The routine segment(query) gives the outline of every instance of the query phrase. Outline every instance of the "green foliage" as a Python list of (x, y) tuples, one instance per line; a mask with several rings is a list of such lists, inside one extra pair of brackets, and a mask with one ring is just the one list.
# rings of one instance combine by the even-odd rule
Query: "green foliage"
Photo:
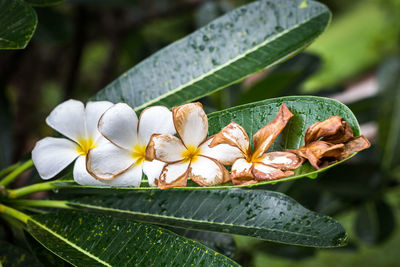
[[(55, 201), (10, 200), (10, 193), (20, 192), (19, 197), (35, 192), (34, 186), (13, 190), (0, 188), (0, 195), (8, 205), (24, 210), (28, 215), (19, 215), (16, 210), (9, 215), (28, 219), (26, 228), (29, 233), (27, 240), (33, 254), (43, 265), (122, 265), (177, 266), (190, 265), (211, 266), (238, 265), (222, 254), (237, 259), (232, 234), (254, 237), (261, 242), (256, 251), (274, 251), (274, 255), (292, 255), (296, 260), (315, 254), (316, 249), (290, 246), (285, 244), (323, 248), (344, 246), (348, 238), (343, 227), (330, 217), (314, 212), (309, 209), (331, 214), (343, 210), (340, 197), (356, 202), (371, 196), (381, 199), (382, 182), (374, 180), (378, 163), (356, 164), (352, 166), (332, 168), (331, 179), (289, 181), (303, 177), (315, 178), (328, 168), (316, 171), (308, 163), (299, 168), (294, 176), (283, 179), (258, 183), (250, 189), (234, 187), (231, 183), (210, 188), (201, 188), (189, 181), (189, 187), (166, 190), (147, 187), (147, 181), (143, 181), (141, 188), (104, 188), (79, 186), (73, 182), (70, 174), (62, 179), (38, 185), (42, 190), (65, 188), (51, 197), (63, 200)], [(331, 13), (324, 5), (308, 0), (261, 0), (234, 10), (184, 38), (166, 47), (129, 70), (99, 93), (93, 99), (127, 102), (139, 111), (150, 105), (160, 104), (172, 107), (200, 98), (237, 82), (256, 72), (284, 61), (302, 50), (321, 34), (330, 20)], [(215, 134), (233, 120), (244, 127), (251, 138), (254, 133), (274, 118), (280, 104), (285, 103), (295, 116), (269, 150), (278, 151), (301, 147), (307, 127), (332, 115), (342, 116), (350, 125), (356, 136), (360, 134), (359, 124), (351, 111), (344, 105), (331, 99), (305, 96), (268, 99), (272, 96), (294, 94), (306, 78), (319, 68), (319, 59), (314, 56), (303, 55), (295, 61), (275, 68), (265, 79), (248, 90), (237, 102), (244, 103), (260, 101), (209, 114), (209, 135)], [(391, 207), (385, 202), (376, 200), (372, 209), (361, 210), (357, 222), (357, 231), (361, 239), (371, 243), (383, 242), (392, 231), (395, 223)], [(83, 64), (83, 80), (96, 81), (102, 65), (109, 60), (104, 52), (114, 49), (115, 43), (105, 43), (95, 39), (89, 41), (102, 49), (93, 50), (94, 45), (82, 47), (85, 61), (93, 64)], [(57, 25), (57, 29), (44, 27), (39, 39), (47, 43), (63, 42), (72, 25), (66, 24), (59, 9), (44, 9), (39, 13), (46, 25)], [(165, 29), (173, 28), (177, 18), (173, 17), (164, 20), (156, 20), (129, 34), (137, 39), (157, 37), (162, 44), (183, 35), (186, 28), (182, 27), (173, 34), (164, 35)], [(398, 147), (393, 138), (397, 132), (397, 123), (386, 123), (384, 145)], [(109, 1), (75, 0), (69, 3), (100, 5), (137, 4), (135, 0)], [(396, 71), (383, 71), (389, 76), (386, 96), (396, 88)], [(396, 109), (397, 98), (387, 98), (387, 115)], [(349, 60), (355, 50), (365, 51), (360, 43), (345, 50)], [(33, 5), (44, 5), (60, 2), (59, 0), (29, 0)], [(214, 6), (209, 15), (213, 17), (229, 6)], [(55, 212), (53, 208), (72, 208), (78, 211)], [(371, 19), (382, 20), (381, 15), (377, 18), (374, 10), (368, 9)], [(332, 38), (327, 44), (336, 41), (343, 45), (348, 39)], [(283, 194), (271, 190), (278, 190), (294, 196), (297, 201)], [(130, 51), (129, 55), (136, 58), (140, 53)], [(277, 248), (264, 240), (280, 243)], [(370, 30), (376, 32), (380, 25), (373, 25)], [(397, 162), (396, 156), (392, 154), (390, 163)], [(351, 20), (357, 30), (361, 23)], [(191, 14), (185, 12), (185, 17), (189, 22)], [(329, 52), (335, 56), (335, 48)], [(8, 220), (12, 226), (15, 220)], [(6, 2), (0, 0), (0, 6)]]
[(107, 266), (129, 266), (133, 265), (152, 266), (182, 266), (186, 265), (203, 266), (237, 266), (237, 264), (228, 258), (196, 242), (176, 235), (169, 231), (156, 226), (134, 222), (128, 219), (113, 217), (108, 215), (77, 212), (58, 212), (53, 214), (37, 215), (28, 220), (28, 232), (45, 247), (72, 264), (82, 266), (102, 265)]
[(182, 189), (159, 190), (155, 191), (138, 190), (99, 189), (97, 195), (91, 196), (75, 197), (68, 202), (68, 206), (87, 209), (103, 213), (116, 214), (133, 217), (134, 219), (152, 223), (206, 231), (213, 231), (251, 236), (267, 240), (283, 243), (317, 247), (333, 247), (345, 245), (346, 239), (346, 234), (342, 226), (330, 218), (313, 212), (306, 209), (292, 199), (282, 194), (273, 191), (261, 190), (199, 189), (198, 190)]
[(96, 95), (94, 99), (108, 100), (114, 102), (125, 102), (139, 110), (151, 105), (163, 105), (170, 107), (182, 104), (199, 98), (237, 82), (255, 72), (282, 61), (303, 49), (321, 33), (329, 22), (331, 14), (325, 6), (313, 1), (308, 1), (306, 7), (301, 5), (301, 0), (292, 1), (264, 0), (243, 6), (217, 19), (186, 37), (168, 46), (140, 63), (122, 75), (116, 80)]
[(35, 12), (31, 6), (25, 2), (21, 0), (0, 0), (0, 49), (21, 49), (25, 48), (32, 36), (36, 28), (37, 22), (37, 17)]

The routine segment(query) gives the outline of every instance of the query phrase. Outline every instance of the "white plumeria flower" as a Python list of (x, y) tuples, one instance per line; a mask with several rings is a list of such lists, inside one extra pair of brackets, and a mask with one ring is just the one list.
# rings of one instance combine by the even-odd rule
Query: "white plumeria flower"
[(88, 151), (103, 142), (109, 142), (100, 135), (97, 129), (97, 124), (99, 119), (104, 112), (113, 105), (111, 102), (104, 101), (92, 102), (87, 102), (86, 108), (82, 102), (75, 100), (68, 100), (58, 105), (50, 114), (46, 119), (46, 123), (55, 130), (70, 139), (62, 138), (47, 137), (37, 142), (32, 152), (32, 159), (39, 174), (44, 180), (51, 179), (76, 159), (73, 171), (74, 180), (79, 184), (84, 185), (103, 184), (91, 176), (86, 169), (86, 158)]
[(152, 135), (158, 133), (175, 134), (171, 111), (162, 106), (155, 106), (145, 109), (141, 114), (139, 120), (133, 108), (123, 103), (118, 103), (106, 111), (100, 119), (98, 124), (98, 128), (101, 134), (111, 142), (100, 145), (90, 150), (87, 163), (87, 169), (96, 179), (108, 182), (118, 180), (120, 186), (130, 186), (139, 187), (142, 177), (143, 171), (146, 175), (150, 186), (155, 186), (155, 181), (159, 176), (165, 164), (161, 161), (155, 160), (150, 161), (145, 159), (145, 153), (147, 145)]
[(212, 140), (212, 137), (206, 139), (208, 130), (208, 119), (200, 103), (190, 103), (172, 109), (174, 125), (180, 139), (172, 135), (163, 134), (159, 135), (153, 135), (148, 146), (146, 153), (146, 157), (150, 159), (156, 159), (168, 163), (163, 169), (158, 182), (158, 187), (163, 189), (180, 186), (186, 186), (188, 176), (198, 184), (202, 186), (209, 186), (224, 183), (230, 180), (229, 173), (222, 164), (229, 165), (237, 158), (241, 156), (240, 151), (234, 147), (224, 144), (212, 148), (208, 147)]

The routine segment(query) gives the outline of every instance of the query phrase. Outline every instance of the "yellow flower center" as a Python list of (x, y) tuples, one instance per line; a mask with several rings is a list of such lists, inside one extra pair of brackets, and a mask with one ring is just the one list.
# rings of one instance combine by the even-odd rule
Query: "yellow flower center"
[(85, 138), (81, 138), (76, 141), (78, 141), (78, 145), (76, 149), (76, 150), (80, 155), (84, 155), (85, 156), (88, 154), (89, 150), (96, 147), (96, 146), (93, 139), (91, 138), (83, 139)]
[(195, 162), (198, 158), (201, 152), (201, 150), (199, 147), (191, 146), (193, 145), (188, 145), (186, 150), (182, 152), (183, 161), (186, 162)]
[(141, 165), (145, 161), (146, 145), (137, 145), (133, 147), (132, 157), (135, 161), (136, 166), (137, 165)]

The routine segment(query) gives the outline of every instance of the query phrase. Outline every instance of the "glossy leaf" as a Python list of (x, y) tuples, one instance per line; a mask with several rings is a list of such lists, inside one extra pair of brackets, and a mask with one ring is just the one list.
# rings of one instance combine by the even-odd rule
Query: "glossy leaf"
[(67, 267), (72, 266), (72, 265), (47, 249), (29, 234), (25, 234), (25, 239), (31, 251), (43, 266), (48, 267)]
[[(139, 190), (104, 189), (97, 190), (96, 195), (75, 197), (66, 203), (72, 207), (123, 216), (129, 216), (137, 220), (158, 224), (197, 230), (222, 232), (227, 233), (245, 235), (282, 243), (319, 247), (334, 247), (344, 245), (346, 241), (346, 233), (342, 226), (331, 218), (308, 210), (292, 199), (280, 193), (265, 190), (199, 189)], [(91, 191), (86, 190), (86, 195)]]
[(186, 265), (201, 266), (237, 266), (237, 264), (228, 258), (194, 241), (186, 239), (160, 227), (136, 222), (123, 218), (113, 217), (109, 215), (67, 211), (34, 216), (27, 222), (28, 232), (46, 248), (74, 265), (83, 266), (172, 266), (182, 266)]
[(190, 239), (198, 241), (208, 247), (228, 257), (232, 257), (236, 249), (235, 242), (232, 235), (214, 232), (202, 231), (191, 230), (182, 228), (167, 227), (167, 229), (175, 233)]
[(4, 266), (23, 267), (29, 266), (36, 267), (41, 267), (40, 263), (36, 260), (34, 256), (24, 249), (16, 246), (12, 244), (5, 241), (0, 240), (0, 266)]
[(35, 12), (31, 6), (22, 0), (0, 0), (0, 49), (22, 49), (26, 47), (32, 36), (36, 28), (37, 22), (37, 16)]
[(139, 110), (151, 105), (163, 105), (170, 107), (178, 105), (194, 100), (239, 81), (247, 76), (272, 65), (278, 63), (299, 52), (312, 42), (325, 28), (329, 21), (331, 15), (328, 9), (322, 4), (312, 1), (294, 0), (262, 0), (241, 7), (213, 21), (204, 27), (159, 51), (122, 75), (94, 97), (98, 100), (109, 100), (113, 102), (125, 102)]

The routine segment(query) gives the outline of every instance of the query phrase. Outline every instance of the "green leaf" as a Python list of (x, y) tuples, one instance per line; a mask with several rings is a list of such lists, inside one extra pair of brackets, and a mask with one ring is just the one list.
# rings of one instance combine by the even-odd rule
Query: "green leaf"
[(0, 240), (0, 266), (4, 266), (5, 267), (9, 266), (16, 267), (24, 267), (28, 266), (37, 267), (41, 266), (37, 261), (34, 256), (24, 249), (16, 246), (7, 242), (3, 241)]
[(384, 171), (389, 172), (395, 168), (400, 166), (400, 156), (398, 152), (400, 151), (400, 119), (399, 121), (400, 113), (400, 58), (393, 58), (385, 63), (379, 70), (379, 93), (380, 97), (379, 106), (379, 138), (378, 142), (382, 156), (381, 164)]
[(194, 241), (179, 236), (167, 230), (156, 226), (134, 222), (124, 218), (117, 218), (108, 215), (67, 211), (33, 216), (27, 222), (28, 232), (45, 247), (67, 261), (78, 266), (130, 266), (134, 265), (143, 266), (239, 266), (234, 261)]
[(342, 226), (331, 218), (308, 210), (292, 199), (280, 193), (265, 190), (217, 189), (180, 189), (158, 190), (130, 190), (110, 189), (102, 188), (94, 195), (75, 197), (66, 203), (72, 207), (123, 216), (129, 216), (137, 220), (153, 223), (198, 230), (220, 232), (250, 236), (281, 243), (318, 247), (333, 247), (345, 245), (346, 240), (346, 233)]
[(25, 2), (21, 0), (0, 0), (0, 49), (22, 49), (26, 47), (32, 36), (36, 28), (37, 22), (37, 16), (35, 12), (31, 6)]
[(30, 235), (26, 233), (25, 236), (26, 243), (27, 243), (31, 251), (43, 266), (48, 267), (64, 267), (73, 266), (59, 257), (47, 249), (42, 245), (35, 239)]
[(192, 230), (181, 228), (165, 227), (169, 230), (175, 233), (190, 239), (198, 241), (208, 247), (228, 257), (232, 257), (236, 249), (235, 242), (232, 235), (214, 232)]
[(126, 102), (140, 111), (150, 105), (163, 105), (170, 107), (182, 104), (199, 98), (239, 81), (253, 73), (278, 63), (299, 52), (311, 43), (325, 28), (330, 20), (331, 14), (325, 5), (312, 1), (307, 1), (307, 6), (301, 5), (302, 0), (262, 0), (241, 7), (213, 21), (204, 27), (184, 38), (168, 46), (140, 63), (122, 75), (95, 96), (95, 100), (108, 100), (114, 102)]
[(24, 0), (33, 6), (38, 6), (42, 7), (55, 5), (59, 4), (65, 0)]

